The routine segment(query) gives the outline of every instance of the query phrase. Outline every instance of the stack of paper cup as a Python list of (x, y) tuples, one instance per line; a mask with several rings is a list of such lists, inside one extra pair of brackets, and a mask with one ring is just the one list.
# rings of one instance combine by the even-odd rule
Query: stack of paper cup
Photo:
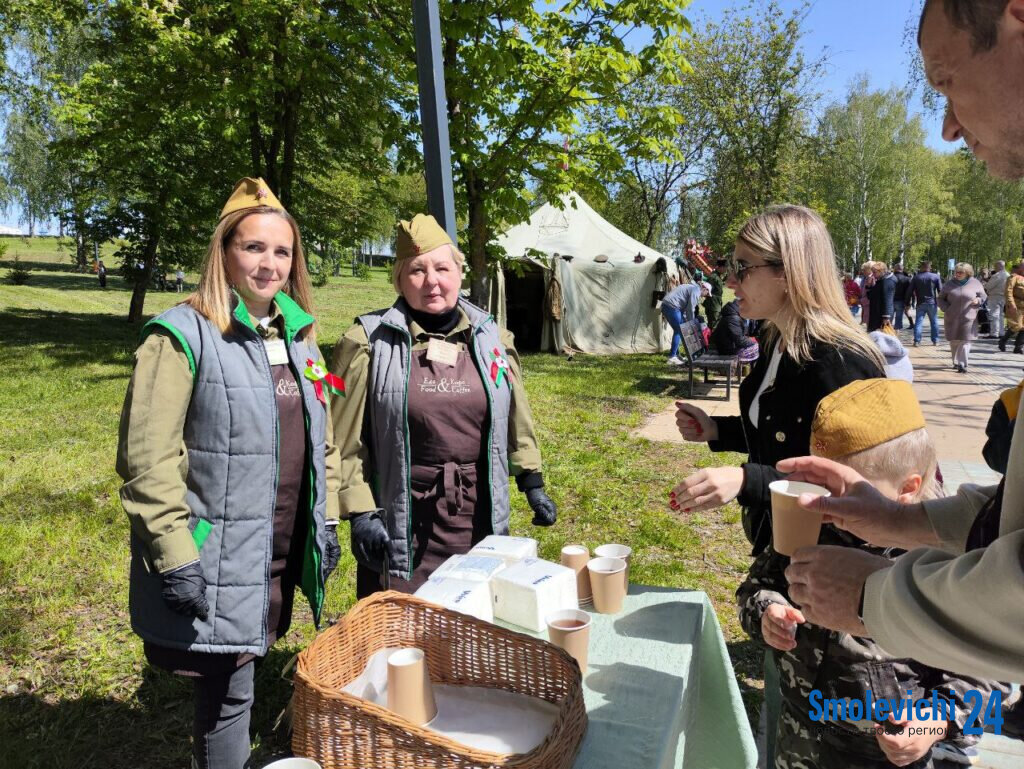
[(437, 713), (437, 709), (426, 665), (423, 651), (415, 648), (405, 648), (391, 653), (388, 657), (388, 690), (387, 694), (388, 708), (409, 721), (421, 726), (433, 720)]
[(587, 564), (590, 559), (589, 550), (583, 545), (567, 545), (561, 549), (561, 564), (574, 570), (576, 574), (577, 586), (577, 596), (580, 606), (592, 604), (592, 594)]
[(588, 567), (590, 581), (593, 594), (594, 607), (599, 613), (614, 614), (621, 610), (626, 594), (626, 585), (624, 577), (626, 563), (623, 559), (606, 557), (600, 557), (589, 560)]
[(596, 548), (594, 552), (595, 557), (601, 557), (616, 558), (624, 560), (626, 564), (626, 568), (624, 572), (624, 580), (627, 593), (629, 586), (629, 570), (632, 551), (630, 547), (620, 544), (605, 544)]

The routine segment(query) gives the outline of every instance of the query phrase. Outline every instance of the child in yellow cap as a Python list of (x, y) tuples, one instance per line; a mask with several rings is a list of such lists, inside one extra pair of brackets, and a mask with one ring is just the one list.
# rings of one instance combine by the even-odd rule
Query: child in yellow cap
[[(750, 636), (773, 649), (780, 674), (783, 704), (777, 728), (775, 766), (781, 769), (859, 769), (894, 766), (929, 767), (940, 752), (934, 745), (942, 741), (941, 756), (971, 764), (973, 739), (961, 733), (972, 709), (964, 703), (965, 691), (980, 690), (986, 699), (995, 683), (964, 678), (908, 659), (894, 659), (869, 638), (854, 637), (807, 623), (798, 607), (789, 602), (784, 571), (790, 560), (770, 547), (755, 560), (737, 594), (741, 624)], [(852, 467), (885, 495), (907, 504), (941, 495), (941, 486), (936, 480), (936, 453), (911, 384), (895, 379), (858, 380), (832, 393), (820, 401), (812, 427), (810, 452)], [(903, 710), (896, 717), (865, 711), (864, 703), (886, 699), (898, 701), (931, 698), (933, 693), (946, 703), (936, 719), (923, 721)], [(818, 543), (860, 548), (891, 558), (900, 552), (872, 547), (847, 532), (825, 524)], [(823, 708), (827, 700), (839, 700), (852, 707), (840, 716)], [(929, 705), (926, 716), (936, 715)]]

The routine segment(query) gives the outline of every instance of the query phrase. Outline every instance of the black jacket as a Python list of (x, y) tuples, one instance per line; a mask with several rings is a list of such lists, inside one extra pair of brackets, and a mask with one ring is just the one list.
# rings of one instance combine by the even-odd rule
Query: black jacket
[(710, 345), (721, 355), (732, 355), (753, 344), (749, 335), (745, 333), (745, 324), (739, 313), (737, 300), (733, 300), (722, 307), (720, 317), (710, 337)]
[(891, 272), (878, 279), (872, 287), (868, 289), (867, 295), (869, 300), (869, 319), (868, 330), (872, 331), (881, 328), (883, 316), (893, 319), (894, 313), (894, 302), (897, 285), (897, 280)]
[(894, 301), (908, 303), (913, 298), (907, 295), (910, 293), (911, 276), (904, 273), (892, 273), (896, 282), (894, 298)]
[(708, 443), (711, 450), (747, 453), (750, 461), (743, 465), (744, 481), (738, 499), (743, 509), (742, 519), (745, 533), (753, 546), (752, 555), (758, 555), (771, 541), (771, 499), (768, 484), (785, 476), (774, 468), (782, 459), (809, 455), (812, 422), (819, 402), (827, 395), (853, 381), (884, 377), (884, 371), (861, 353), (849, 350), (840, 351), (831, 345), (814, 343), (810, 362), (800, 365), (787, 355), (782, 357), (775, 381), (760, 397), (759, 426), (755, 428), (748, 416), (754, 396), (764, 379), (775, 343), (763, 351), (750, 374), (739, 387), (741, 417), (713, 417), (718, 427), (719, 439)]

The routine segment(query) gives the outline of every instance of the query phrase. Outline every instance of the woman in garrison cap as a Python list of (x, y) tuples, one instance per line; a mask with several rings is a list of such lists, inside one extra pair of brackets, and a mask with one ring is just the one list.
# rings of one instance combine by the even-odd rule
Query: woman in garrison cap
[(419, 215), (398, 225), (393, 283), (400, 296), (391, 307), (361, 316), (336, 345), (331, 370), (346, 382), (347, 398), (332, 401), (336, 437), (341, 455), (340, 516), (350, 519), (352, 548), (357, 561), (357, 595), (361, 598), (385, 586), (413, 593), (448, 556), (465, 552), (486, 535), (509, 532), (509, 475), (513, 476), (534, 512), (533, 525), (552, 525), (556, 519), (556, 506), (544, 491), (540, 456), (512, 335), (498, 328), (489, 315), (460, 297), (463, 256), (432, 216)]
[(213, 234), (196, 293), (146, 324), (121, 417), (117, 469), (124, 481), (120, 495), (131, 525), (130, 613), (133, 630), (143, 638), (146, 657), (153, 664), (194, 679), (193, 765), (206, 769), (242, 769), (250, 755), (249, 721), (253, 698), (254, 661), (289, 630), (295, 587), (304, 593), (319, 624), (327, 578), (337, 564), (337, 460), (327, 400), (342, 384), (328, 376), (316, 344), (310, 285), (297, 225), (260, 178), (239, 181)]

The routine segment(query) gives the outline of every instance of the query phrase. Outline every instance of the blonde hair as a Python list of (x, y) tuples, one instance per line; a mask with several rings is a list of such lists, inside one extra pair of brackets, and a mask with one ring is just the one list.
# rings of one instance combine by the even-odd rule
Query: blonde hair
[[(392, 282), (396, 293), (401, 294), (400, 281), (403, 266), (408, 263), (412, 259), (396, 259), (392, 266)], [(462, 271), (465, 261), (464, 254), (451, 244), (449, 246), (452, 258), (458, 269)]]
[(964, 262), (955, 264), (954, 271), (963, 270), (968, 277), (974, 277), (974, 269), (972, 265)]
[[(266, 206), (235, 211), (225, 216), (218, 224), (211, 238), (196, 290), (184, 302), (211, 321), (225, 335), (231, 328), (232, 316), (232, 294), (227, 269), (227, 248), (240, 222), (252, 214), (271, 214), (279, 216), (289, 223), (293, 233), (293, 243), (291, 271), (283, 291), (306, 312), (313, 316), (312, 286), (303, 251), (299, 229), (293, 217), (284, 210)], [(304, 339), (311, 344), (315, 344), (316, 328), (315, 324), (304, 331)]]
[(919, 474), (922, 478), (922, 484), (913, 501), (935, 499), (944, 496), (942, 486), (936, 477), (937, 461), (935, 447), (926, 429), (920, 428), (876, 446), (835, 459), (839, 463), (850, 467), (869, 480), (882, 480), (895, 484), (901, 483), (912, 474)]
[(783, 268), (787, 293), (786, 302), (774, 319), (766, 324), (767, 340), (779, 337), (788, 355), (799, 363), (811, 360), (811, 347), (814, 342), (821, 342), (861, 354), (883, 369), (884, 359), (877, 347), (852, 317), (845, 299), (830, 235), (822, 219), (809, 208), (793, 205), (780, 205), (771, 207), (749, 219), (740, 230), (737, 239), (764, 259), (765, 263)]

